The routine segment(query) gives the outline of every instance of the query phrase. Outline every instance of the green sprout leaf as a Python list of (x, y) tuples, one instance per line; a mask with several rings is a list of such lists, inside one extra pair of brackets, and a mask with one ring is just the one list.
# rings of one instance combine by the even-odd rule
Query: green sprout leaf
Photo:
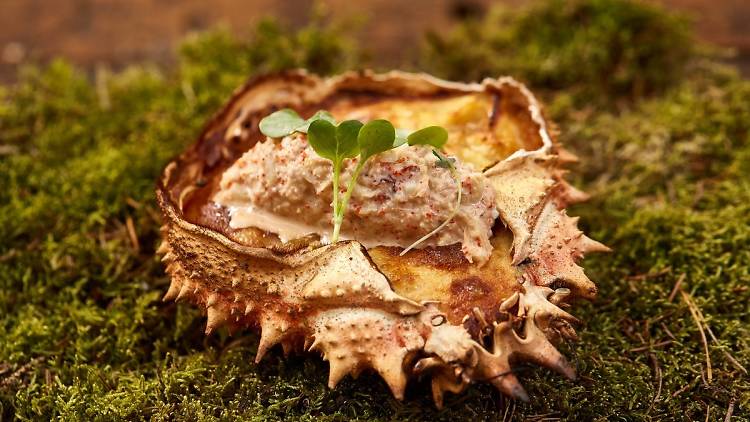
[(359, 151), (359, 146), (357, 142), (358, 136), (363, 125), (360, 121), (354, 120), (348, 120), (340, 123), (336, 130), (335, 134), (339, 157), (344, 158), (352, 158), (358, 155)]
[(319, 110), (311, 117), (303, 122), (295, 128), (295, 131), (300, 132), (307, 133), (312, 122), (318, 120), (322, 120), (327, 121), (336, 126), (336, 121), (332, 115), (327, 111), (323, 110)]
[(360, 131), (357, 139), (360, 151), (361, 163), (375, 155), (393, 148), (395, 136), (395, 129), (389, 121), (381, 119), (377, 119), (369, 122), (362, 127)]
[(409, 145), (429, 145), (439, 149), (447, 142), (448, 136), (448, 132), (443, 127), (437, 126), (429, 126), (411, 133), (407, 138)]
[(309, 125), (308, 134), (308, 142), (316, 153), (322, 157), (335, 162), (339, 160), (338, 147), (336, 137), (336, 127), (330, 122), (326, 120), (315, 120)]
[(309, 119), (307, 120), (325, 120), (331, 122), (332, 124), (336, 124), (336, 120), (335, 119), (331, 113), (325, 110), (319, 110)]
[(275, 112), (267, 116), (260, 121), (259, 126), (260, 131), (265, 135), (272, 138), (280, 138), (288, 135), (294, 132), (299, 127), (305, 123), (305, 120), (300, 117), (294, 110), (286, 108)]
[(436, 157), (438, 160), (437, 165), (440, 167), (444, 168), (451, 169), (455, 167), (455, 158), (451, 157), (447, 157), (442, 154), (438, 151), (437, 150), (433, 150), (432, 152)]

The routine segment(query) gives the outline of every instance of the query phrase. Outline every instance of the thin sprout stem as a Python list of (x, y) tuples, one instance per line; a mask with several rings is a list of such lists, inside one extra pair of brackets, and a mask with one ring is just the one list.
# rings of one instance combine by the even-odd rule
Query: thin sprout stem
[(336, 224), (337, 220), (337, 216), (339, 212), (340, 207), (339, 198), (339, 182), (340, 172), (342, 161), (338, 160), (334, 160), (333, 165), (333, 178), (332, 182), (333, 186), (333, 212), (334, 226), (333, 233), (331, 239), (331, 244), (337, 241), (339, 232), (340, 224)]
[(334, 211), (334, 228), (331, 243), (338, 241), (339, 233), (348, 204), (351, 197), (357, 180), (364, 166), (366, 160), (360, 159), (350, 179), (343, 199), (339, 207), (338, 212)]
[(334, 224), (333, 233), (331, 239), (331, 243), (334, 243), (338, 241), (339, 233), (342, 221), (342, 220), (338, 218), (338, 215), (334, 215)]
[(462, 186), (456, 170), (454, 166), (450, 163), (450, 171), (452, 176), (457, 183), (457, 193), (456, 204), (452, 212), (446, 220), (432, 231), (419, 239), (402, 251), (399, 256), (402, 256), (418, 245), (437, 233), (450, 223), (457, 214), (461, 203), (462, 195)]

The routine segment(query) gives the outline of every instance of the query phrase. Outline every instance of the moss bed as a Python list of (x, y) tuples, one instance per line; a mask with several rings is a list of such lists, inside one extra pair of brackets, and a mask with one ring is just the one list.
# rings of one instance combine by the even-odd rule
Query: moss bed
[(434, 409), (426, 381), (410, 384), (405, 402), (395, 401), (375, 374), (346, 380), (333, 392), (326, 387), (327, 364), (318, 359), (272, 353), (259, 366), (252, 363), (258, 338), (252, 333), (203, 335), (204, 319), (196, 308), (159, 301), (169, 283), (155, 254), (160, 218), (153, 194), (154, 181), (167, 161), (190, 143), (211, 113), (251, 74), (301, 66), (323, 74), (378, 65), (352, 43), (347, 29), (317, 20), (295, 33), (266, 20), (249, 39), (238, 39), (219, 29), (187, 40), (181, 49), (177, 68), (164, 70), (141, 65), (115, 73), (86, 74), (63, 61), (23, 67), (15, 84), (0, 88), (0, 420), (354, 420), (727, 420), (750, 420), (750, 332), (750, 83), (717, 61), (716, 51), (693, 40), (685, 20), (651, 6), (620, 0), (541, 1), (524, 10), (497, 10), (481, 20), (465, 23), (449, 33), (427, 34), (419, 56), (403, 66), (455, 79), (510, 74), (528, 82), (545, 100), (568, 148), (582, 158), (569, 177), (595, 197), (571, 210), (594, 237), (615, 248), (612, 254), (587, 257), (585, 267), (601, 289), (598, 300), (577, 304), (580, 341), (561, 346), (577, 365), (581, 379), (575, 384), (540, 368), (526, 368), (519, 374), (533, 400), (527, 404), (504, 399), (486, 385), (472, 386), (465, 395), (447, 397), (445, 410)]

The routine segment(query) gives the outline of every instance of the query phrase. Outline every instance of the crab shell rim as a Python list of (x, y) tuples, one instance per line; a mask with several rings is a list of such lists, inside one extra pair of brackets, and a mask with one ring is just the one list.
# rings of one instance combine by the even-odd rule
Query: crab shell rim
[[(386, 277), (384, 287), (378, 275), (382, 276), (362, 245), (355, 241), (339, 242), (335, 245), (309, 245), (305, 248), (270, 248), (241, 245), (220, 232), (190, 222), (181, 216), (180, 204), (170, 193), (170, 184), (183, 162), (189, 159), (188, 150), (167, 165), (156, 186), (157, 200), (166, 221), (162, 229), (163, 244), (158, 251), (162, 255), (172, 282), (164, 300), (187, 298), (206, 308), (208, 316), (207, 333), (222, 325), (229, 325), (230, 329), (256, 325), (262, 332), (256, 362), (275, 344), (282, 344), (285, 352), (301, 348), (296, 344), (301, 336), (305, 343), (301, 350), (318, 350), (331, 364), (329, 386), (333, 387), (346, 374), (356, 375), (368, 367), (376, 370), (386, 381), (396, 398), (403, 399), (405, 384), (412, 375), (426, 373), (431, 376), (434, 401), (441, 408), (445, 392), (461, 393), (472, 382), (482, 381), (492, 383), (503, 393), (517, 399), (528, 400), (528, 396), (514, 375), (513, 362), (521, 359), (549, 367), (572, 379), (576, 378), (575, 370), (551, 343), (548, 334), (555, 321), (564, 322), (563, 337), (571, 338), (576, 335), (569, 324), (577, 321), (556, 305), (566, 293), (538, 283), (524, 272), (519, 278), (520, 292), (497, 304), (500, 308), (511, 309), (525, 321), (520, 329), (514, 328), (512, 321), (492, 322), (488, 341), (466, 337), (423, 322), (439, 314), (429, 302), (416, 303), (393, 292)], [(366, 280), (372, 280), (374, 297), (382, 299), (385, 294), (388, 304), (373, 306), (381, 314), (363, 323), (387, 326), (423, 334), (410, 337), (396, 355), (401, 361), (384, 361), (385, 357), (369, 356), (367, 351), (353, 362), (335, 363), (335, 345), (321, 343), (325, 335), (321, 330), (331, 325), (322, 316), (309, 317), (299, 327), (277, 315), (260, 314), (254, 304), (234, 299), (239, 305), (220, 303), (235, 284), (237, 279), (225, 280), (212, 287), (194, 280), (207, 277), (198, 269), (187, 275), (189, 264), (185, 261), (194, 258), (183, 246), (185, 239), (191, 239), (220, 254), (263, 260), (293, 267), (315, 261), (328, 250), (340, 250), (349, 245), (348, 254), (362, 253), (364, 263), (369, 262), (372, 273), (365, 267), (359, 268)], [(202, 140), (216, 124), (227, 117), (236, 103), (254, 87), (270, 79), (306, 80), (326, 92), (318, 101), (336, 93), (339, 87), (362, 83), (372, 87), (390, 83), (422, 85), (422, 89), (460, 93), (479, 93), (491, 88), (513, 87), (527, 100), (530, 120), (537, 125), (542, 146), (534, 150), (519, 149), (498, 164), (550, 158), (571, 161), (569, 154), (553, 141), (539, 103), (524, 85), (509, 77), (468, 84), (444, 81), (428, 75), (393, 71), (379, 75), (368, 71), (350, 72), (323, 80), (300, 70), (255, 77), (237, 90), (223, 108), (209, 120), (198, 139)], [(446, 361), (440, 356), (425, 351), (429, 344), (436, 344), (447, 339), (461, 343), (463, 354), (458, 361)], [(317, 313), (338, 311), (354, 314), (357, 309), (374, 305), (367, 301), (347, 308), (344, 301)], [(607, 251), (606, 246), (589, 242), (583, 251)], [(514, 244), (514, 265), (521, 261), (519, 245)], [(233, 322), (231, 317), (244, 306), (246, 311)], [(576, 200), (585, 200), (582, 193)]]

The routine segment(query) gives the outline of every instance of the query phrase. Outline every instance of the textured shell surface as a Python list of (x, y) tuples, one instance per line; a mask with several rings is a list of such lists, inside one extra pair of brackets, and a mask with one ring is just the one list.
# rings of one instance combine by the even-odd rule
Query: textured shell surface
[[(554, 131), (534, 96), (520, 83), (507, 77), (470, 84), (447, 82), (424, 74), (353, 72), (325, 79), (300, 70), (257, 77), (238, 89), (223, 109), (210, 120), (196, 142), (166, 167), (157, 185), (157, 196), (164, 218), (160, 253), (172, 282), (163, 300), (186, 301), (206, 310), (206, 334), (224, 325), (231, 331), (249, 329), (261, 332), (256, 363), (277, 344), (287, 353), (316, 352), (330, 363), (329, 386), (333, 389), (342, 378), (370, 369), (379, 373), (397, 398), (402, 399), (409, 379), (420, 376), (430, 378), (434, 401), (440, 408), (445, 392), (459, 393), (475, 382), (491, 383), (503, 394), (526, 401), (528, 396), (514, 373), (514, 366), (526, 361), (550, 368), (573, 380), (577, 376), (573, 367), (554, 345), (563, 339), (575, 339), (575, 319), (567, 310), (576, 298), (592, 299), (598, 291), (578, 264), (586, 252), (605, 252), (609, 248), (585, 236), (564, 208), (588, 197), (564, 181), (565, 166), (576, 159), (556, 142)], [(314, 234), (282, 243), (275, 234), (251, 228), (231, 228), (227, 209), (212, 201), (223, 173), (263, 137), (257, 123), (269, 113), (288, 106), (306, 117), (323, 108), (337, 117), (386, 118), (399, 127), (422, 127), (437, 123), (450, 132), (446, 152), (482, 172), (493, 188), (499, 216), (491, 232), (492, 254), (486, 263), (469, 263), (458, 245), (424, 247), (401, 256), (399, 247), (360, 244), (356, 239), (327, 244)]]

